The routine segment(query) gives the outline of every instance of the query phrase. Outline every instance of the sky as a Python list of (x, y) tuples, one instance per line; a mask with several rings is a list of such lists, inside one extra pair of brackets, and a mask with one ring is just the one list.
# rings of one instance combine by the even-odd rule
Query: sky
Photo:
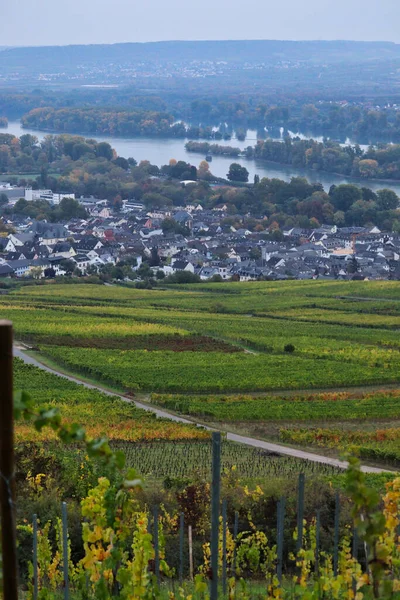
[(375, 40), (400, 42), (400, 0), (245, 0), (199, 0), (122, 0), (0, 0), (0, 46), (58, 45), (176, 40), (260, 39), (323, 40), (341, 39), (371, 41)]

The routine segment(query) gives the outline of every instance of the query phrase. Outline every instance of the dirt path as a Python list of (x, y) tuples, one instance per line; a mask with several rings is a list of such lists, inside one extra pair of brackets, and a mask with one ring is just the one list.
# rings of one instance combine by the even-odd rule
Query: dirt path
[[(14, 346), (14, 355), (27, 363), (42, 369), (47, 372), (67, 379), (71, 381), (84, 386), (89, 389), (97, 390), (111, 396), (116, 396), (127, 402), (132, 402), (139, 408), (153, 413), (158, 417), (170, 419), (176, 422), (204, 427), (210, 431), (214, 429), (206, 425), (158, 408), (151, 405), (108, 390), (99, 385), (95, 385), (84, 381), (76, 377), (58, 371), (45, 365), (29, 355), (18, 346)], [(345, 469), (347, 466), (347, 462), (294, 448), (249, 437), (240, 435), (230, 432), (226, 432), (226, 436), (227, 440), (276, 453)], [(364, 465), (360, 468), (367, 473), (380, 473), (389, 472), (391, 470)], [(150, 401), (150, 395), (142, 395), (145, 401)]]

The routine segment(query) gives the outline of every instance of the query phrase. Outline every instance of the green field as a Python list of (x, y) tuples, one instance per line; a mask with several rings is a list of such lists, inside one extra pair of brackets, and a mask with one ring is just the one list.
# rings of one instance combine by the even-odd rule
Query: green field
[[(288, 281), (282, 282), (203, 284), (166, 289), (144, 290), (114, 286), (53, 284), (23, 287), (0, 298), (1, 315), (14, 321), (17, 339), (33, 344), (42, 355), (66, 369), (145, 397), (149, 401), (174, 411), (227, 428), (309, 447), (325, 448), (330, 452), (339, 452), (351, 444), (365, 457), (400, 462), (400, 391), (400, 284), (396, 282), (355, 282)], [(356, 436), (367, 428), (376, 435)]]

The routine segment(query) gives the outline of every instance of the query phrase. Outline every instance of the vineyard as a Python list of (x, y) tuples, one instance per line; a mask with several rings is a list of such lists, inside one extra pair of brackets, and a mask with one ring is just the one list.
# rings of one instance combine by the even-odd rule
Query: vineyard
[[(56, 407), (62, 411), (66, 423), (84, 422), (89, 435), (93, 437), (105, 435), (111, 440), (142, 441), (165, 440), (194, 440), (209, 439), (209, 433), (194, 426), (178, 424), (166, 419), (156, 419), (152, 414), (137, 408), (131, 403), (124, 402), (117, 397), (106, 395), (95, 390), (91, 390), (60, 377), (45, 372), (18, 359), (14, 359), (14, 384), (16, 389), (28, 390), (34, 402), (49, 408)], [(29, 423), (19, 422), (16, 431), (17, 442), (42, 442), (56, 439), (56, 435), (50, 430), (38, 432)]]
[[(212, 395), (200, 396), (192, 395), (152, 394), (152, 403), (163, 407), (172, 411), (199, 417), (203, 419), (228, 422), (233, 421), (305, 421), (366, 420), (384, 418), (398, 418), (400, 411), (400, 390), (379, 390), (367, 393), (343, 392), (332, 392), (284, 395)], [(384, 416), (382, 410), (383, 402), (385, 409)]]
[[(126, 287), (91, 285), (47, 285), (22, 287), (0, 298), (1, 315), (13, 321), (17, 339), (32, 345), (44, 360), (50, 360), (62, 368), (128, 393), (139, 395), (151, 403), (203, 422), (289, 444), (325, 449), (330, 454), (339, 454), (350, 445), (365, 458), (398, 465), (400, 456), (400, 399), (398, 386), (400, 382), (400, 286), (397, 282), (360, 282), (286, 281), (195, 285), (171, 289), (139, 290)], [(148, 416), (134, 429), (126, 420), (116, 423), (104, 410), (100, 416), (96, 410), (90, 413), (91, 399), (77, 410), (96, 431), (104, 425), (112, 438), (122, 440), (141, 439), (143, 427), (149, 433), (149, 439), (174, 439), (166, 423), (152, 422)], [(176, 439), (185, 439), (186, 434), (180, 428)]]
[[(262, 489), (241, 488), (237, 480), (238, 491), (245, 501), (253, 497), (253, 506), (246, 515), (224, 500), (215, 515), (217, 527), (209, 543), (207, 539), (211, 522), (200, 510), (195, 521), (189, 505), (180, 513), (172, 514), (163, 506), (154, 506), (152, 511), (141, 508), (137, 502), (139, 487), (124, 493), (103, 476), (81, 501), (83, 518), (81, 540), (83, 550), (81, 559), (73, 557), (70, 538), (68, 534), (67, 505), (63, 503), (62, 516), (43, 524), (34, 516), (32, 525), (24, 526), (25, 538), (34, 544), (33, 561), (28, 566), (31, 575), (26, 596), (29, 600), (42, 597), (55, 600), (63, 593), (65, 598), (85, 599), (139, 598), (199, 599), (235, 598), (239, 600), (266, 599), (369, 598), (396, 598), (399, 585), (398, 511), (400, 504), (399, 479), (389, 482), (382, 499), (370, 490), (364, 491), (365, 481), (355, 466), (348, 472), (346, 484), (354, 502), (350, 515), (339, 494), (335, 495), (333, 524), (328, 522), (332, 517), (325, 507), (310, 518), (304, 506), (304, 476), (299, 477), (297, 507), (287, 503), (284, 495), (275, 503), (276, 523), (272, 518), (262, 529), (254, 521), (254, 499), (263, 497)], [(369, 525), (366, 532), (361, 523), (366, 519)], [(209, 487), (203, 490), (207, 498), (210, 493)], [(293, 529), (292, 540), (288, 534)]]
[[(67, 563), (72, 598), (117, 597), (208, 598), (210, 562), (210, 512), (214, 466), (210, 432), (206, 428), (158, 417), (134, 405), (136, 399), (203, 424), (332, 456), (352, 452), (363, 460), (396, 469), (400, 464), (400, 285), (395, 282), (287, 282), (278, 283), (202, 284), (169, 289), (143, 290), (114, 286), (54, 284), (22, 287), (0, 297), (0, 315), (13, 321), (16, 339), (32, 347), (31, 353), (38, 360), (125, 394), (125, 398), (84, 386), (14, 359), (14, 389), (28, 391), (42, 427), (21, 418), (16, 424), (16, 464), (17, 514), (21, 583), (25, 597), (57, 599), (63, 595)], [(378, 584), (382, 596), (391, 585), (391, 597), (396, 598), (400, 575), (397, 571), (399, 547), (393, 532), (397, 531), (400, 483), (389, 484), (385, 497), (376, 499), (394, 475), (390, 472), (365, 476), (353, 471), (353, 482), (337, 468), (222, 440), (220, 451), (222, 513), (219, 519), (219, 570), (225, 598), (371, 598)], [(385, 505), (385, 524), (376, 516), (371, 518), (377, 533), (364, 543), (356, 538), (352, 509), (358, 503), (363, 520), (373, 508), (372, 497), (377, 506)], [(60, 497), (68, 502), (69, 544), (62, 536)], [(383, 573), (374, 569), (374, 551), (385, 553)], [(120, 472), (122, 463), (134, 484), (126, 486)], [(192, 533), (194, 569), (192, 582), (189, 548)], [(301, 482), (306, 475), (306, 495), (300, 502)], [(31, 564), (32, 548), (36, 548), (37, 562)], [(69, 560), (62, 562), (68, 544)], [(76, 423), (84, 424), (85, 438)], [(134, 558), (147, 561), (141, 568)], [(104, 455), (113, 463), (103, 465)], [(59, 412), (63, 423), (60, 437)]]
[[(134, 467), (145, 476), (159, 478), (184, 478), (193, 473), (206, 480), (211, 480), (211, 443), (190, 441), (177, 444), (169, 442), (162, 443), (112, 443), (112, 447), (123, 451), (127, 459), (127, 465)], [(233, 468), (244, 481), (261, 483), (273, 479), (283, 479), (294, 477), (300, 472), (313, 476), (323, 476), (328, 478), (340, 475), (342, 471), (337, 468), (290, 457), (275, 455), (266, 451), (250, 448), (230, 442), (223, 442), (221, 452), (221, 464), (223, 471), (228, 472)]]

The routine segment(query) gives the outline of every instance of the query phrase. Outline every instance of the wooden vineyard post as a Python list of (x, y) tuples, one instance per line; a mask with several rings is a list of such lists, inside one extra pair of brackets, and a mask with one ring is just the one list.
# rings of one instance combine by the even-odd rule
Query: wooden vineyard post
[(336, 577), (338, 573), (338, 566), (339, 544), (339, 533), (340, 511), (340, 498), (338, 490), (335, 496), (335, 508), (334, 531), (334, 559), (333, 563), (334, 567), (334, 576)]
[[(358, 560), (358, 535), (356, 527), (354, 525), (353, 529), (352, 550), (352, 556), (357, 562)], [(354, 597), (356, 596), (357, 586), (357, 582), (355, 577), (353, 575), (352, 587), (354, 595)]]
[(37, 516), (35, 513), (33, 516), (33, 600), (37, 600), (38, 596), (38, 547), (37, 549), (38, 541), (38, 527)]
[(64, 588), (64, 600), (69, 600), (69, 559), (68, 536), (67, 508), (66, 502), (62, 502), (62, 537), (63, 559)]
[(158, 586), (160, 586), (160, 564), (159, 541), (159, 513), (158, 506), (154, 506), (153, 510), (154, 532), (154, 540), (155, 562), (155, 574)]
[(316, 538), (315, 545), (316, 543), (315, 554), (315, 572), (318, 577), (319, 572), (320, 552), (320, 527), (321, 529), (320, 520), (321, 520), (320, 515), (320, 509), (318, 509), (316, 513)]
[(226, 596), (227, 578), (227, 502), (224, 498), (222, 509), (223, 520), (222, 525), (223, 525), (222, 540), (222, 579), (223, 595)]
[(188, 536), (189, 556), (189, 576), (191, 581), (193, 581), (194, 576), (193, 557), (193, 544), (192, 531), (192, 527), (190, 524), (188, 527)]
[(304, 497), (305, 477), (303, 473), (300, 473), (298, 483), (298, 492), (297, 515), (297, 543), (296, 547), (297, 553), (302, 548), (303, 544), (303, 531), (304, 509)]
[(212, 432), (212, 484), (211, 513), (211, 581), (210, 596), (211, 600), (217, 600), (218, 596), (218, 591), (219, 533), (220, 499), (220, 482), (221, 460), (221, 432)]
[(358, 560), (358, 535), (356, 527), (354, 526), (353, 530), (352, 549), (352, 557)]
[(179, 539), (179, 582), (182, 587), (183, 579), (183, 573), (184, 569), (183, 565), (184, 555), (184, 513), (181, 513), (180, 516)]
[(283, 557), (284, 535), (285, 506), (285, 497), (281, 497), (277, 505), (277, 575), (280, 586), (282, 583)]
[(233, 553), (232, 568), (232, 578), (233, 576), (236, 580), (236, 565), (237, 543), (238, 532), (239, 522), (239, 515), (237, 511), (235, 511), (234, 522), (234, 531), (233, 535), (234, 547)]
[(3, 573), (3, 600), (17, 600), (18, 596), (17, 565), (16, 540), (15, 501), (14, 456), (13, 372), (12, 370), (13, 362), (12, 346), (13, 340), (12, 323), (1, 319), (0, 324), (0, 461), (0, 496), (1, 530), (2, 561)]

